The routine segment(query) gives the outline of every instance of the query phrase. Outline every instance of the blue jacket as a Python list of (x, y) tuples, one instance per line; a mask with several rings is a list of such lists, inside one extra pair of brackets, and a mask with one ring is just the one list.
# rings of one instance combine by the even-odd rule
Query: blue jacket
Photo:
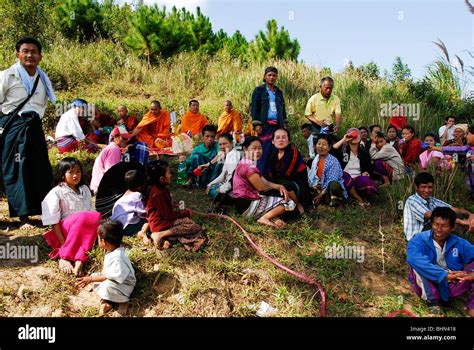
[[(415, 271), (423, 277), (435, 283), (441, 298), (446, 301), (449, 299), (449, 292), (448, 281), (445, 279), (449, 272), (437, 264), (436, 259), (436, 249), (433, 242), (432, 231), (428, 230), (415, 235), (408, 243), (407, 250), (407, 262)], [(445, 243), (445, 258), (448, 269), (454, 271), (462, 271), (464, 267), (474, 261), (474, 245), (462, 238), (451, 233)]]
[[(255, 89), (252, 95), (252, 106), (251, 104), (252, 124), (254, 125), (260, 125), (265, 126), (267, 120), (270, 101), (266, 88), (266, 84), (264, 84), (255, 88)], [(283, 93), (277, 86), (275, 93), (276, 100), (277, 116), (279, 127), (284, 127), (287, 119), (285, 107), (285, 103)]]

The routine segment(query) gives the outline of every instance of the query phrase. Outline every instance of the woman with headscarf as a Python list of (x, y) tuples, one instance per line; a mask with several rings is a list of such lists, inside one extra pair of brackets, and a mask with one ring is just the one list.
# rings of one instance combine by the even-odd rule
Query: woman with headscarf
[(275, 130), (286, 127), (287, 121), (284, 98), (283, 93), (275, 84), (278, 76), (278, 72), (277, 68), (271, 66), (266, 68), (262, 85), (256, 87), (252, 95), (251, 109), (252, 119), (252, 124), (254, 129), (257, 133), (262, 143), (263, 150), (263, 154), (257, 165), (262, 174), (268, 173), (269, 161), (269, 157), (275, 148), (272, 143), (272, 137)]

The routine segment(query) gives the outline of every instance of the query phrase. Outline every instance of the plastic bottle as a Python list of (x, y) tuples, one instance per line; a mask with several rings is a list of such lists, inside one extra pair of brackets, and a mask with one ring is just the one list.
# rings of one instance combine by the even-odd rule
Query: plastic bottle
[(178, 165), (177, 176), (176, 183), (179, 185), (183, 185), (187, 182), (188, 178), (187, 168), (185, 160), (181, 160)]

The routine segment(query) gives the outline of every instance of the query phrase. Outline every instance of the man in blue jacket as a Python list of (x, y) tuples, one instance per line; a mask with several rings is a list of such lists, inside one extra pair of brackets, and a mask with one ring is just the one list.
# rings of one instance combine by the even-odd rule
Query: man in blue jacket
[(438, 207), (433, 210), (431, 217), (432, 229), (415, 235), (409, 242), (407, 248), (407, 261), (410, 266), (409, 279), (417, 295), (428, 302), (434, 310), (440, 311), (439, 305), (440, 299), (446, 303), (450, 299), (459, 297), (469, 292), (467, 311), (468, 316), (474, 317), (474, 245), (462, 238), (451, 233), (455, 226), (456, 216), (455, 212), (447, 207)]
[(283, 93), (275, 84), (278, 76), (278, 70), (274, 67), (266, 67), (264, 77), (263, 84), (255, 88), (252, 95), (251, 110), (253, 127), (262, 142), (263, 154), (257, 165), (262, 174), (268, 174), (269, 159), (274, 147), (272, 143), (272, 138), (274, 131), (287, 126), (287, 118)]

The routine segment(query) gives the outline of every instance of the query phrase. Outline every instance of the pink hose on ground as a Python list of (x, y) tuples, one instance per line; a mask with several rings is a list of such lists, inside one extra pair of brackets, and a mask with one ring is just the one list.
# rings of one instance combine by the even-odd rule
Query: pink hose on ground
[(226, 215), (220, 214), (209, 214), (193, 211), (196, 214), (200, 215), (217, 217), (221, 217), (231, 222), (235, 225), (241, 230), (252, 247), (262, 256), (270, 261), (274, 265), (282, 270), (315, 287), (319, 290), (321, 297), (321, 302), (320, 307), (321, 317), (326, 317), (326, 293), (323, 287), (317, 282), (311, 278), (304, 274), (299, 272), (294, 271), (287, 267), (282, 264), (270, 256), (261, 248), (255, 243), (248, 232), (234, 219)]
[(417, 317), (419, 316), (409, 311), (403, 309), (391, 313), (386, 316), (390, 318), (395, 317), (401, 314), (403, 314), (407, 315), (411, 317)]

